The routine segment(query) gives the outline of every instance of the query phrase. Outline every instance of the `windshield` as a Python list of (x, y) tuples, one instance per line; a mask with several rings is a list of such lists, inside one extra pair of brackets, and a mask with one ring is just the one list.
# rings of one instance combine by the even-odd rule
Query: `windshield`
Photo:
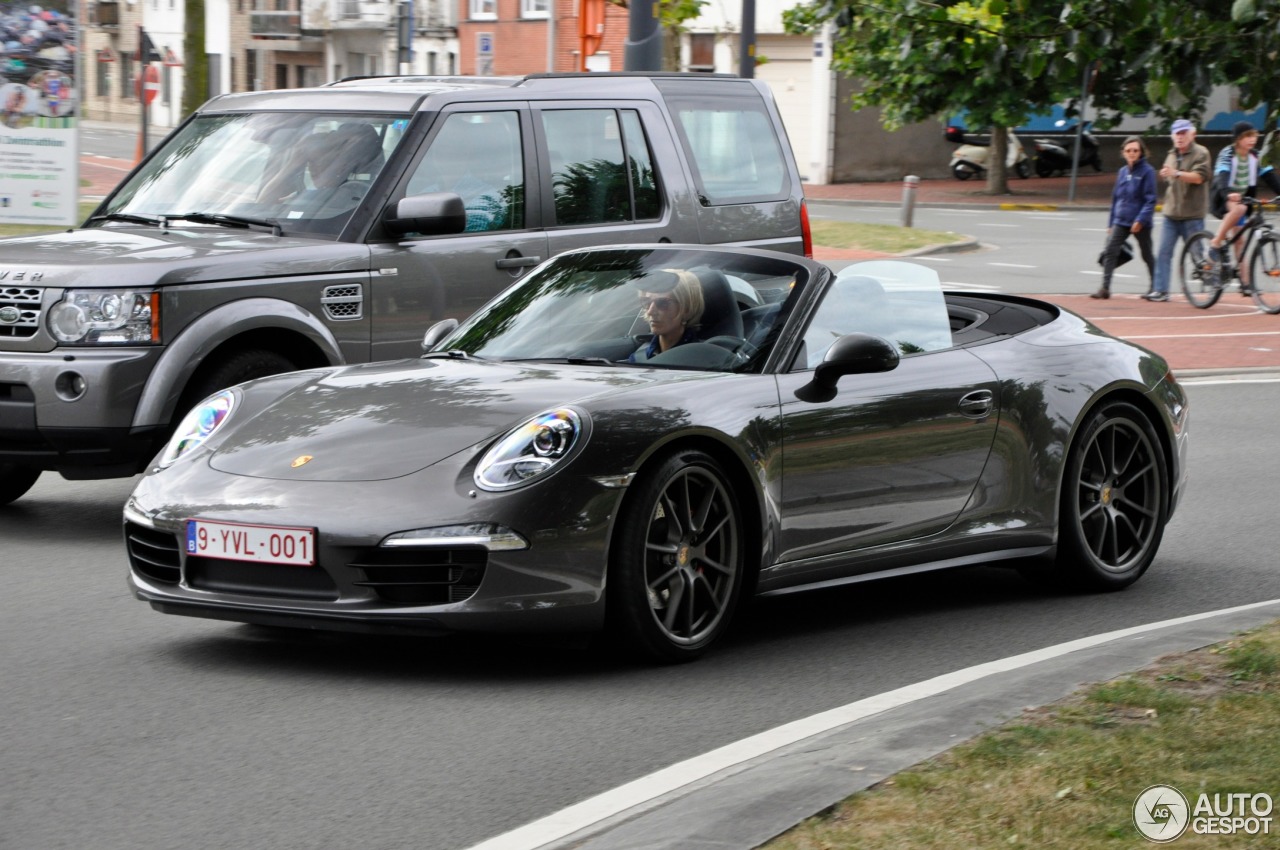
[(730, 251), (650, 248), (621, 248), (577, 252), (559, 256), (497, 298), (433, 349), (492, 359), (588, 362), (609, 365), (741, 372), (760, 371), (791, 308), (809, 280), (808, 267), (784, 258), (765, 257)]
[(103, 213), (125, 221), (127, 216), (156, 219), (194, 214), (223, 217), (220, 222), (272, 223), (285, 232), (333, 237), (340, 232), (399, 142), (408, 124), (407, 116), (294, 113), (241, 113), (201, 116), (184, 126), (112, 199)]

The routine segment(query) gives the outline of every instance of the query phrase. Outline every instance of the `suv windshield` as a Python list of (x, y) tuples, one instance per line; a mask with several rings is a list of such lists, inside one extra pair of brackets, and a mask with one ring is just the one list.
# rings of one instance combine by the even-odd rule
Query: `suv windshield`
[(206, 224), (270, 224), (286, 232), (331, 237), (339, 234), (402, 137), (408, 123), (408, 116), (281, 112), (277, 113), (238, 113), (202, 116), (185, 125), (112, 199), (100, 215), (119, 221), (197, 216), (194, 220)]

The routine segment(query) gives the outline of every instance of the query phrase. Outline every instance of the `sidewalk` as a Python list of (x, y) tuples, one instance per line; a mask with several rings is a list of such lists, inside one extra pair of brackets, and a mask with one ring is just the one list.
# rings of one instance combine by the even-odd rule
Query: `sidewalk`
[[(952, 177), (936, 179), (921, 179), (915, 192), (917, 206), (970, 206), (1009, 209), (1108, 209), (1116, 176), (1114, 171), (1098, 173), (1090, 169), (1078, 175), (1073, 199), (1069, 200), (1071, 181), (1069, 177), (1031, 178), (1023, 179), (1011, 177), (1008, 184), (1010, 195), (987, 195), (985, 180), (960, 181)], [(873, 183), (804, 184), (805, 195), (810, 201), (821, 202), (902, 205), (904, 192), (904, 181)]]

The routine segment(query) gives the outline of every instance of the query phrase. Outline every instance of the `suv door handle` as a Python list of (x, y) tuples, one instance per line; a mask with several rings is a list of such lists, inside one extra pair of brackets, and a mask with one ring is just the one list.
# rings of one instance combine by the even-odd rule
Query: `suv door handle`
[(962, 397), (959, 404), (962, 415), (969, 418), (981, 419), (990, 415), (994, 405), (994, 394), (987, 390), (978, 390), (969, 393)]
[(536, 256), (529, 256), (525, 257), (511, 257), (498, 260), (494, 263), (497, 269), (508, 269), (530, 267), (537, 265), (540, 261), (540, 257)]

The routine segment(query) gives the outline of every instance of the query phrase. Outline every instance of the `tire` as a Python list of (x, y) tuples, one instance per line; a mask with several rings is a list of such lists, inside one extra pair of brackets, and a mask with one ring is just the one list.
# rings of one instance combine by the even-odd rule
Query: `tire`
[(1038, 177), (1045, 178), (1051, 177), (1054, 173), (1055, 169), (1050, 163), (1043, 159), (1037, 158), (1035, 162), (1035, 170)]
[(207, 372), (193, 382), (184, 398), (183, 410), (179, 411), (179, 416), (192, 406), (210, 395), (233, 385), (254, 379), (295, 370), (299, 367), (282, 355), (268, 350), (248, 349), (233, 354), (215, 365)]
[(1168, 508), (1168, 474), (1165, 456), (1153, 426), (1142, 412), (1126, 402), (1110, 402), (1091, 413), (1081, 429), (1067, 457), (1061, 496), (1058, 551), (1050, 573), (1061, 584), (1084, 590), (1109, 591), (1123, 589), (1137, 580), (1152, 563), (1163, 536)]
[(1015, 171), (1018, 177), (1022, 179), (1028, 179), (1031, 175), (1031, 166), (1029, 161), (1025, 160), (1020, 160), (1015, 165)]
[(977, 170), (971, 165), (963, 163), (957, 163), (952, 167), (952, 171), (955, 177), (959, 180), (964, 181), (968, 180), (977, 174)]
[(8, 463), (0, 463), (0, 506), (12, 503), (28, 492), (41, 475), (41, 470)]
[(688, 662), (700, 657), (727, 629), (738, 602), (744, 576), (743, 524), (736, 497), (719, 463), (702, 452), (687, 450), (673, 454), (638, 476), (620, 514), (618, 529), (608, 567), (607, 596), (608, 628), (625, 650), (646, 660), (667, 663)]
[(1222, 294), (1221, 264), (1210, 260), (1208, 256), (1208, 251), (1212, 236), (1208, 231), (1202, 231), (1193, 235), (1187, 239), (1179, 256), (1179, 273), (1183, 291), (1188, 301), (1195, 307), (1206, 309), (1214, 305)]
[(1257, 307), (1270, 315), (1280, 313), (1280, 234), (1272, 232), (1264, 232), (1259, 236), (1251, 255), (1249, 281), (1252, 288), (1252, 296)]

